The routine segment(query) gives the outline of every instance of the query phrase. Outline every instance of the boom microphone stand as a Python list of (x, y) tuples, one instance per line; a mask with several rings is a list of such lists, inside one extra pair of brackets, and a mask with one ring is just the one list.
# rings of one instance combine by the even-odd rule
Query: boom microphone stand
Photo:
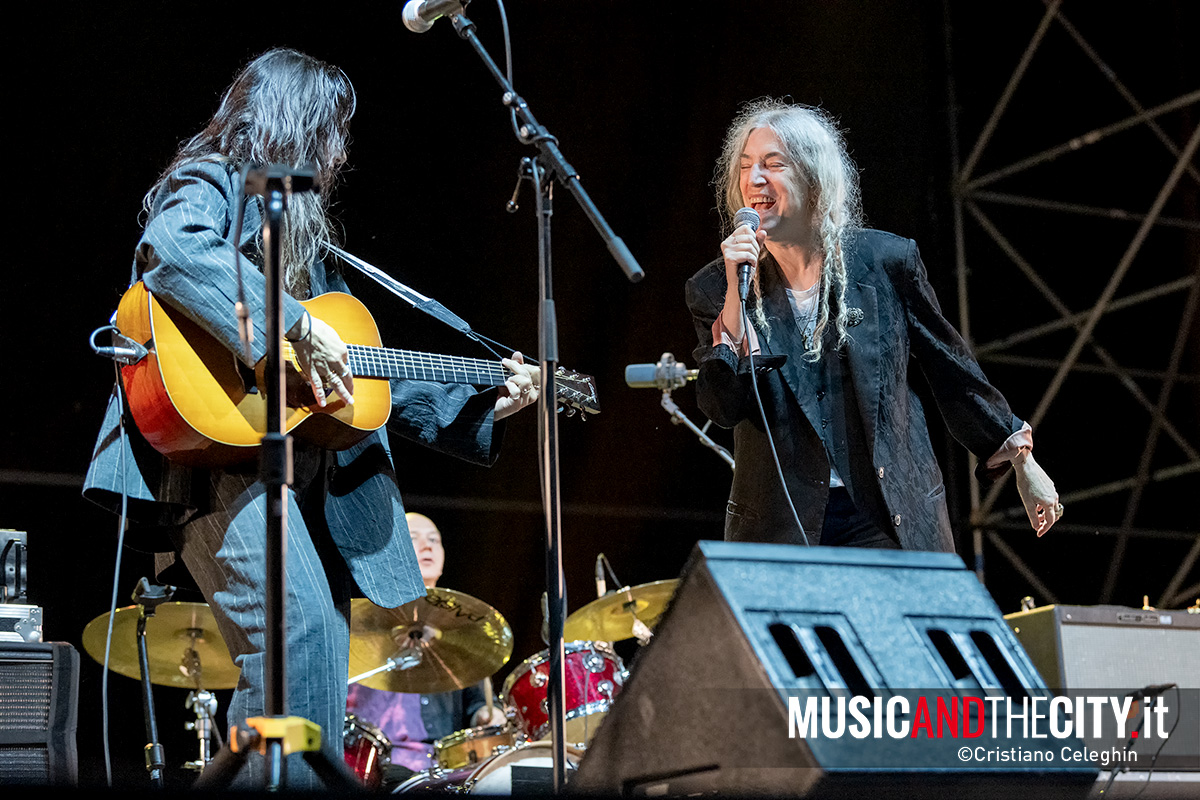
[(557, 419), (555, 404), (546, 400), (555, 396), (554, 377), (558, 364), (556, 319), (552, 288), (550, 219), (552, 215), (552, 185), (555, 177), (571, 192), (606, 244), (611, 255), (632, 282), (640, 281), (644, 274), (625, 244), (611, 229), (581, 185), (578, 174), (559, 150), (557, 140), (540, 125), (476, 36), (474, 23), (467, 19), (460, 8), (449, 17), (457, 34), (470, 44), (503, 91), (502, 100), (518, 122), (517, 135), (522, 144), (537, 146), (539, 156), (522, 161), (522, 176), (527, 174), (537, 193), (539, 272), (539, 341), (541, 349), (541, 371), (539, 431), (542, 441), (540, 454), (541, 458), (543, 501), (545, 509), (549, 664), (547, 702), (553, 758), (553, 788), (560, 793), (565, 786), (564, 650), (563, 631), (566, 614), (565, 582), (562, 568)]

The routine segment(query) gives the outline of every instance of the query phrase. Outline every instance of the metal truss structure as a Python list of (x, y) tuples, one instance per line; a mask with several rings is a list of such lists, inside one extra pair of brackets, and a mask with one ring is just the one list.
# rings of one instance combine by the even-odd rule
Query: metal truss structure
[[(1123, 474), (1109, 474), (1087, 486), (1059, 486), (1067, 511), (1052, 535), (1089, 534), (1094, 547), (1112, 548), (1093, 602), (1111, 603), (1131, 545), (1162, 547), (1160, 569), (1146, 583), (1159, 583), (1148, 597), (1156, 608), (1177, 608), (1193, 601), (1200, 591), (1193, 574), (1200, 552), (1200, 444), (1194, 439), (1197, 419), (1195, 353), (1200, 284), (1200, 222), (1192, 212), (1200, 175), (1196, 162), (1200, 84), (1148, 108), (1066, 16), (1063, 0), (1044, 0), (1041, 16), (990, 113), (977, 131), (961, 131), (960, 87), (949, 68), (948, 86), (953, 154), (953, 201), (958, 311), (961, 330), (986, 368), (1012, 369), (1037, 387), (1051, 375), (1029, 421), (1036, 431), (1054, 407), (1054, 422), (1089, 409), (1096, 416), (1105, 396), (1125, 395), (1135, 413), (1123, 415), (1117, 424), (1146, 432), (1129, 449), (1108, 454)], [(1090, 103), (1087, 123), (1106, 119), (1099, 127), (1078, 130), (1065, 141), (1028, 154), (1028, 137), (1016, 144), (1001, 121), (1021, 112), (1020, 102), (1043, 94), (1022, 91), (1034, 65), (1073, 65), (1056, 76), (1058, 98), (1071, 98), (1072, 80), (1093, 79), (1110, 104)], [(1058, 604), (1053, 577), (1037, 575), (1002, 533), (1029, 529), (1022, 506), (1000, 507), (1004, 480), (984, 490), (971, 479), (971, 518), (977, 573), (986, 583), (985, 554), (1005, 558), (1043, 600)], [(1088, 170), (1110, 170), (1119, 181), (1119, 165), (1148, 162), (1158, 167), (1151, 186), (1118, 194), (1130, 204), (1149, 202), (1144, 210), (1065, 200), (1062, 162), (1085, 160), (1096, 155)], [(1033, 312), (1008, 313), (983, 342), (972, 340), (972, 319), (995, 311), (969, 292), (986, 262), (989, 280), (1008, 281), (1036, 299)], [(1089, 254), (1086, 269), (1043, 252), (1039, 245), (1069, 224), (1075, 232), (1093, 226), (1108, 248), (1101, 256)], [(1146, 498), (1155, 489), (1192, 509), (1159, 526)], [(1148, 241), (1164, 233), (1173, 243), (1171, 259), (1145, 259)], [(1113, 331), (1138, 331), (1138, 347), (1121, 353)], [(947, 54), (953, 58), (952, 17), (963, 7), (946, 3)], [(1163, 325), (1138, 314), (1173, 317), (1179, 324)], [(1137, 262), (1139, 286), (1129, 289), (1131, 269)], [(1100, 330), (1100, 324), (1120, 312), (1120, 321)], [(1152, 152), (1134, 159), (1133, 148)], [(1073, 306), (1063, 295), (1072, 288)], [(1175, 217), (1166, 210), (1187, 209)], [(1086, 377), (1087, 389), (1074, 386)]]

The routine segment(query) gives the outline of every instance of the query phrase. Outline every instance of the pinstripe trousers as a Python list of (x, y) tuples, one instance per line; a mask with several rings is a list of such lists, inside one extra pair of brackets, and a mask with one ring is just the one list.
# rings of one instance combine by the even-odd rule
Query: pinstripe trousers
[[(321, 727), (323, 752), (335, 765), (343, 762), (343, 737), (349, 668), (349, 617), (352, 580), (324, 522), (325, 452), (296, 445), (293, 486), (287, 490), (285, 560), (285, 715), (307, 718)], [(266, 572), (266, 491), (255, 475), (215, 471), (211, 473), (209, 511), (187, 524), (176, 541), (184, 562), (209, 603), (221, 633), (242, 674), (227, 711), (228, 725), (244, 728), (243, 720), (265, 714)], [(309, 791), (326, 788), (298, 754), (287, 757), (285, 786), (290, 790)], [(262, 757), (252, 753), (232, 785), (236, 788), (255, 789), (263, 786), (266, 776)]]

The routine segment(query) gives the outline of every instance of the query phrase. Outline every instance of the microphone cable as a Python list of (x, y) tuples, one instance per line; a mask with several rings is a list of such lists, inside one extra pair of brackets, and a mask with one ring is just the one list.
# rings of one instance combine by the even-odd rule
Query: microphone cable
[(798, 515), (789, 491), (779, 459), (769, 423), (767, 419), (758, 386), (754, 360), (753, 349), (749, 347), (748, 336), (750, 324), (747, 308), (747, 300), (743, 298), (740, 303), (743, 328), (743, 339), (747, 341), (747, 351), (750, 367), (750, 379), (756, 402), (768, 441), (779, 481), (793, 518), (803, 540), (805, 546), (812, 546)]

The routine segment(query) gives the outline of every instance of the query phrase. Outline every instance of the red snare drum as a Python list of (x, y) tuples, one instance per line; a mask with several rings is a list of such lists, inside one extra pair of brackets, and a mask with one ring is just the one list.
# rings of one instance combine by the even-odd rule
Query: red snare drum
[(390, 763), (391, 742), (380, 729), (352, 715), (346, 715), (344, 727), (344, 761), (351, 770), (368, 788), (375, 789), (380, 788), (384, 770)]
[[(590, 742), (595, 730), (607, 712), (624, 679), (623, 664), (610, 645), (602, 642), (576, 641), (564, 643), (564, 676), (565, 739), (567, 745), (583, 748)], [(505, 682), (501, 698), (513, 714), (513, 721), (529, 740), (540, 740), (550, 735), (547, 685), (549, 669), (549, 650), (544, 650), (516, 667)]]

